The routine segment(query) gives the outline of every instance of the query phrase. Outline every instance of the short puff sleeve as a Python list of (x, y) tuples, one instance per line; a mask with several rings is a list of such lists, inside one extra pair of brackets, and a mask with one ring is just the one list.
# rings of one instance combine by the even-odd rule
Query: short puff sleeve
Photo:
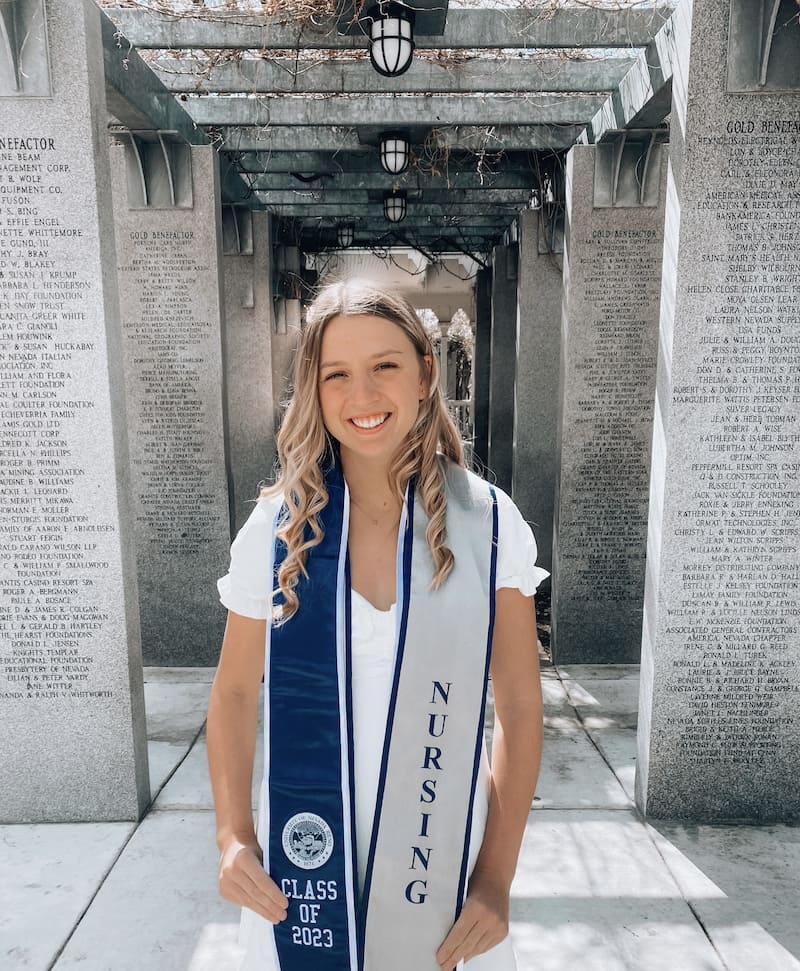
[(498, 504), (498, 543), (496, 581), (496, 589), (510, 587), (519, 589), (525, 597), (534, 594), (539, 584), (550, 575), (549, 571), (535, 565), (538, 553), (536, 541), (532, 530), (511, 498), (502, 489), (494, 486)]
[(270, 614), (272, 587), (270, 572), (270, 557), (274, 520), (282, 503), (282, 496), (261, 498), (238, 532), (230, 548), (230, 571), (216, 582), (221, 602), (224, 606), (238, 614), (256, 619), (266, 619)]

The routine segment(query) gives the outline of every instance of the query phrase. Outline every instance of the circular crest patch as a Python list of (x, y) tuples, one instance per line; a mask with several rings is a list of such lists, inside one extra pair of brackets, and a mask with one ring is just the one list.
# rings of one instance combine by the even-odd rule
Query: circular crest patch
[(284, 826), (282, 834), (282, 844), (284, 852), (289, 860), (301, 869), (316, 869), (324, 865), (329, 859), (333, 850), (334, 840), (331, 828), (323, 818), (313, 813), (307, 812), (297, 814), (290, 818)]

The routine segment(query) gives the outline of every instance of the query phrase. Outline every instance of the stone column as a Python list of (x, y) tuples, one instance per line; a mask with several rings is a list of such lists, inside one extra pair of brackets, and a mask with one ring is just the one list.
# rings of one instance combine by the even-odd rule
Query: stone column
[(223, 339), (227, 417), (228, 456), (230, 465), (229, 479), (232, 513), (232, 535), (236, 533), (251, 512), (261, 484), (271, 480), (275, 458), (274, 412), (271, 362), (274, 325), (271, 286), (271, 258), (270, 217), (266, 212), (225, 205), (223, 209), (223, 269), (225, 300)]
[(283, 402), (288, 399), (294, 368), (294, 352), (300, 335), (302, 314), (301, 300), (296, 297), (300, 290), (300, 252), (296, 246), (279, 245), (273, 249), (278, 269), (277, 278), (278, 294), (273, 296), (275, 328), (272, 344), (272, 367), (274, 399), (276, 403), (275, 414), (275, 429), (277, 435), (284, 412)]
[[(215, 665), (225, 627), (214, 585), (229, 555), (230, 527), (222, 394), (220, 209), (217, 158), (213, 147), (167, 143), (163, 152), (152, 140), (111, 146), (112, 172), (131, 448), (131, 480), (133, 486), (143, 651), (146, 663), (158, 665)], [(164, 197), (163, 186), (174, 185), (174, 197)], [(160, 164), (171, 166), (170, 179)]]
[(632, 663), (639, 662), (644, 589), (648, 491), (658, 333), (659, 299), (663, 241), (665, 151), (649, 139), (626, 141), (622, 135), (618, 143), (573, 147), (567, 159), (567, 197), (561, 361), (560, 425), (552, 590), (552, 633), (555, 663)]
[(490, 381), (492, 269), (482, 269), (477, 272), (475, 286), (476, 331), (473, 363), (474, 373), (473, 385), (474, 389), (473, 403), (474, 419), (474, 456), (486, 465), (488, 461), (489, 395)]
[(538, 564), (552, 570), (552, 554), (558, 412), (558, 375), (561, 326), (562, 272), (556, 256), (548, 247), (540, 226), (541, 212), (526, 210), (519, 215), (519, 266), (517, 328), (517, 372), (515, 390), (512, 491), (514, 499), (526, 519), (533, 525), (540, 551)]
[(796, 6), (784, 4), (771, 58), (762, 76), (760, 6), (711, 0), (688, 9), (675, 38), (683, 63), (674, 71), (659, 358), (648, 539), (636, 793), (638, 806), (650, 816), (697, 819), (791, 820), (800, 817), (800, 558), (800, 392), (800, 265), (800, 27), (789, 19)]
[(492, 290), (489, 408), (488, 451), (488, 466), (498, 485), (510, 494), (512, 488), (513, 436), (516, 366), (517, 279), (518, 245), (496, 246), (493, 255)]
[(136, 820), (150, 803), (135, 558), (128, 481), (128, 451), (106, 127), (107, 116), (99, 12), (89, 0), (68, 5), (54, 2), (26, 8), (33, 17), (20, 58), (18, 77), (0, 79), (3, 119), (0, 135), (0, 822)]

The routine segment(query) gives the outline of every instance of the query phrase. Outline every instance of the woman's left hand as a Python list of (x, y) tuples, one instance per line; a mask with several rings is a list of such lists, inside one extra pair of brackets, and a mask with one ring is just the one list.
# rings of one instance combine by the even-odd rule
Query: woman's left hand
[(509, 933), (509, 889), (496, 886), (487, 876), (473, 872), (467, 896), (461, 913), (436, 954), (437, 962), (444, 971), (452, 971), (461, 960), (468, 960), (487, 951), (501, 942)]

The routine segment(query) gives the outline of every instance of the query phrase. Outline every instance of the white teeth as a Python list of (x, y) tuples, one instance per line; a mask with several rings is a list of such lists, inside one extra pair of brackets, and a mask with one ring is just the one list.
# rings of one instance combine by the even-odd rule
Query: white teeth
[(355, 418), (351, 419), (356, 426), (361, 428), (368, 429), (376, 427), (382, 424), (388, 416), (388, 414), (381, 415), (383, 416), (367, 419), (357, 419)]

